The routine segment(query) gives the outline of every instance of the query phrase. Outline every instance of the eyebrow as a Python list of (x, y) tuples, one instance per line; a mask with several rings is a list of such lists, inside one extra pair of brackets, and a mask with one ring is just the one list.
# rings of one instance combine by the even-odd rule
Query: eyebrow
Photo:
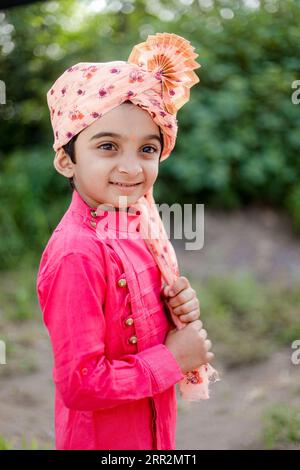
[[(121, 138), (125, 137), (117, 133), (111, 132), (100, 132), (91, 137), (90, 141), (97, 139), (101, 137), (108, 136), (117, 138)], [(157, 140), (161, 145), (162, 143), (161, 138), (156, 134), (150, 134), (145, 136), (140, 140)]]

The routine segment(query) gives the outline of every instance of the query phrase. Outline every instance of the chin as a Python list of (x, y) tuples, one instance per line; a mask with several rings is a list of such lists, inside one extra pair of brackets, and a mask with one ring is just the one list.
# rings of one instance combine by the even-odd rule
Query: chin
[(143, 194), (142, 194), (137, 196), (135, 195), (125, 195), (121, 196), (122, 200), (120, 201), (118, 197), (113, 204), (114, 205), (117, 207), (122, 207), (122, 206), (121, 202), (124, 202), (127, 206), (133, 204), (137, 202), (138, 200)]

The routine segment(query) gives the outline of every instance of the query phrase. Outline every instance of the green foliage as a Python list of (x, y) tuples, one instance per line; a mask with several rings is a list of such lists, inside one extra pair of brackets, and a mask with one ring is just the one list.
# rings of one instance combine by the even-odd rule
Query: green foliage
[(36, 320), (40, 315), (38, 303), (36, 296), (36, 266), (33, 271), (29, 266), (23, 268), (19, 268), (15, 271), (8, 271), (0, 277), (0, 294), (1, 316), (2, 320), (17, 323), (22, 323), (28, 320)]
[(300, 184), (295, 184), (295, 185), (291, 190), (291, 191), (288, 195), (285, 202), (285, 205), (289, 213), (290, 214), (297, 233), (300, 233)]
[(2, 202), (0, 206), (0, 237), (2, 242), (0, 246), (0, 264), (2, 269), (19, 266), (21, 261), (24, 266), (31, 261), (27, 250), (36, 256), (35, 263), (41, 253), (42, 248), (46, 243), (50, 234), (68, 206), (68, 182), (65, 178), (56, 176), (51, 159), (51, 151), (46, 152), (41, 149), (34, 148), (30, 151), (15, 151), (3, 164), (3, 172), (0, 177), (0, 198)]
[[(262, 8), (254, 10), (245, 9), (239, 0), (214, 0), (212, 9), (199, 2), (186, 5), (174, 0), (159, 2), (158, 7), (143, 0), (135, 0), (132, 12), (126, 12), (126, 3), (120, 2), (121, 10), (87, 14), (86, 1), (63, 0), (59, 2), (42, 2), (9, 10), (4, 21), (15, 28), (10, 34), (15, 46), (11, 52), (0, 56), (1, 77), (6, 83), (7, 104), (0, 107), (1, 133), (0, 176), (0, 223), (1, 229), (0, 265), (2, 269), (16, 266), (24, 256), (39, 255), (49, 236), (67, 206), (70, 194), (67, 181), (55, 172), (52, 163), (54, 154), (52, 148), (53, 139), (45, 93), (66, 68), (77, 62), (126, 60), (133, 46), (155, 32), (173, 32), (190, 40), (198, 55), (200, 83), (192, 88), (190, 100), (178, 113), (178, 134), (176, 146), (171, 157), (162, 163), (155, 191), (157, 202), (202, 202), (209, 206), (228, 208), (241, 207), (246, 204), (261, 202), (285, 208), (300, 231), (299, 183), (300, 163), (297, 154), (300, 142), (300, 106), (292, 103), (292, 82), (299, 79), (300, 57), (300, 2), (293, 0), (278, 0), (270, 8), (270, 2), (262, 1)], [(232, 8), (234, 15), (230, 20), (221, 15), (223, 7)], [(170, 17), (168, 22), (162, 16), (167, 10)]]
[[(300, 31), (297, 27), (300, 15), (300, 4), (296, 2), (280, 2), (278, 11), (271, 14), (263, 9), (253, 12), (235, 11), (234, 19), (219, 21), (222, 31), (216, 32), (206, 28), (207, 18), (194, 30), (191, 38), (199, 55), (199, 61), (202, 66), (199, 71), (200, 84), (191, 91), (192, 99), (179, 113), (179, 131), (175, 154), (165, 165), (165, 182), (171, 177), (179, 191), (179, 200), (189, 194), (195, 198), (217, 206), (233, 207), (252, 202), (266, 202), (281, 206), (299, 180), (300, 163), (296, 156), (300, 141), (300, 116), (299, 107), (291, 102), (291, 83), (299, 77), (299, 39)], [(194, 20), (190, 16), (191, 28)], [(167, 188), (163, 195), (167, 197)], [(175, 196), (170, 194), (169, 199)]]
[(299, 448), (300, 442), (300, 408), (294, 406), (283, 404), (278, 404), (270, 407), (265, 413), (263, 419), (264, 423), (263, 438), (265, 444), (268, 449), (284, 449), (291, 445), (295, 446), (295, 448)]

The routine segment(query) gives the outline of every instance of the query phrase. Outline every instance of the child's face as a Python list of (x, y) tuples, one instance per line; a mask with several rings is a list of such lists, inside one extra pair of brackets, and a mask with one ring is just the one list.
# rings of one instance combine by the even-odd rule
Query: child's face
[[(159, 128), (152, 119), (148, 112), (130, 103), (124, 103), (104, 115), (80, 133), (75, 142), (75, 153), (76, 165), (71, 162), (75, 187), (84, 199), (92, 206), (97, 206), (101, 204), (107, 204), (119, 207), (119, 196), (126, 196), (126, 206), (133, 204), (152, 187), (158, 175), (159, 160), (161, 149)], [(121, 187), (111, 182), (118, 183), (139, 184), (129, 188)], [(100, 133), (115, 133), (120, 135), (119, 137), (106, 135), (96, 136)], [(125, 198), (120, 204), (123, 206)]]

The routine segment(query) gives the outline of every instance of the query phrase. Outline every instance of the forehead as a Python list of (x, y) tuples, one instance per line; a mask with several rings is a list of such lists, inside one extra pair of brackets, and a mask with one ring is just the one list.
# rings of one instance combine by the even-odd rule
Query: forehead
[(149, 135), (156, 135), (160, 138), (160, 128), (153, 120), (149, 113), (145, 110), (131, 103), (123, 103), (106, 113), (82, 131), (89, 139), (98, 133), (108, 132), (118, 134), (119, 138), (127, 139), (130, 138), (140, 139)]

